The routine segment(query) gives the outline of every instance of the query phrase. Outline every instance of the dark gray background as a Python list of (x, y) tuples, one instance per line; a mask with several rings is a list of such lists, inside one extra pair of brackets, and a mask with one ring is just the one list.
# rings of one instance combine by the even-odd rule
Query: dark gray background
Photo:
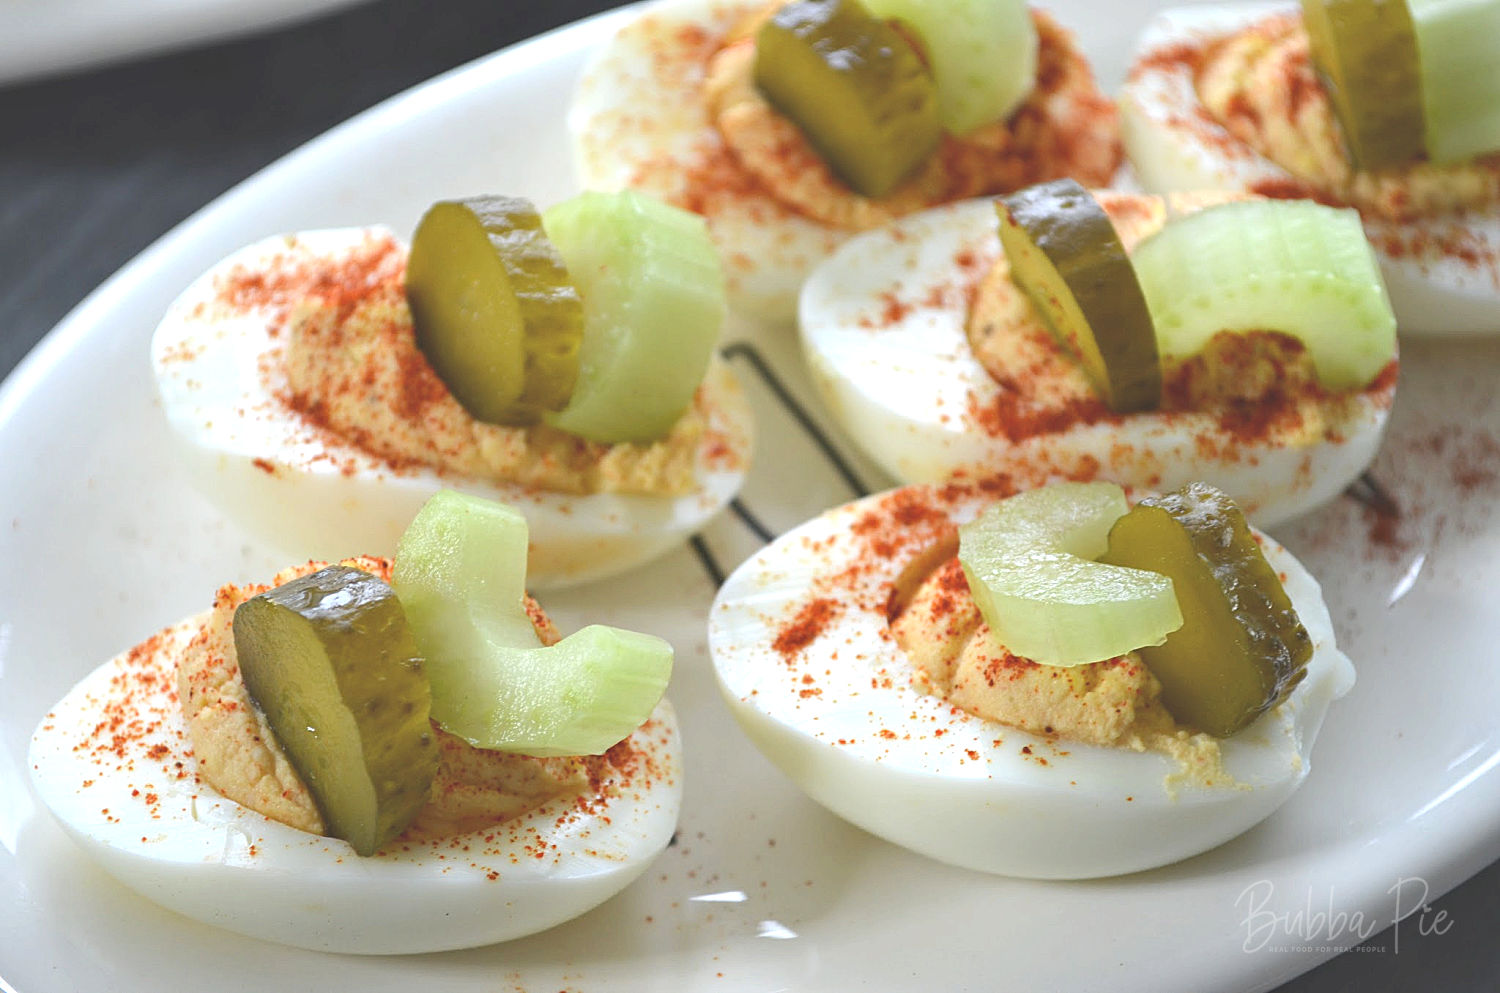
[[(170, 228), (231, 186), (342, 120), (422, 80), (524, 38), (614, 5), (593, 0), (513, 3), (506, 0), (451, 0), (435, 5), (408, 0), (384, 0), (268, 35), (59, 79), (0, 87), (0, 373), (8, 373), (38, 340), (93, 288)], [(1452, 925), (1444, 935), (1420, 936), (1412, 918), (1401, 931), (1399, 952), (1347, 953), (1281, 988), (1286, 993), (1414, 990), (1490, 993), (1500, 987), (1500, 944), (1490, 933), (1500, 921), (1500, 867), (1497, 863), (1435, 905)], [(1370, 947), (1393, 947), (1390, 932), (1371, 938)]]

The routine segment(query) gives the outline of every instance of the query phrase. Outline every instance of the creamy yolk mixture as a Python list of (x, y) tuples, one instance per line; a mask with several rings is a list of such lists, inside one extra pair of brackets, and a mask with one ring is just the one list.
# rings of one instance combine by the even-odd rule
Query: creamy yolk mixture
[[(1135, 654), (1073, 667), (1045, 666), (1014, 655), (997, 643), (973, 600), (962, 568), (956, 557), (957, 536), (928, 552), (913, 574), (903, 578), (910, 594), (891, 617), (891, 634), (915, 667), (914, 686), (920, 691), (940, 696), (964, 711), (995, 722), (1062, 741), (1167, 754), (1179, 764), (1179, 777), (1206, 784), (1229, 783), (1217, 739), (1178, 725), (1160, 702), (1160, 684)], [(922, 566), (936, 565), (924, 574)]]

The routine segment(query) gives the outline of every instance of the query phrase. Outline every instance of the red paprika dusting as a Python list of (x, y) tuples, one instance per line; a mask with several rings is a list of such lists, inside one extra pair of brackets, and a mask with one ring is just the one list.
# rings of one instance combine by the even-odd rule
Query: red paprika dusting
[(963, 607), (972, 603), (968, 578), (958, 560), (955, 556), (939, 568), (933, 575), (932, 580), (939, 591), (930, 604), (930, 612), (934, 621), (941, 621), (951, 617)]
[(683, 52), (699, 51), (704, 59), (719, 44), (719, 40), (711, 33), (700, 25), (694, 24), (683, 24), (676, 27), (673, 37), (676, 48)]
[(1400, 536), (1401, 515), (1398, 510), (1367, 505), (1363, 510), (1368, 526), (1368, 538), (1371, 544), (1394, 550), (1402, 549), (1405, 545)]
[(1453, 484), (1464, 493), (1496, 489), (1495, 485), (1500, 476), (1500, 440), (1487, 433), (1475, 432), (1466, 439), (1467, 443), (1454, 456), (1450, 464)]
[(741, 461), (731, 441), (723, 432), (709, 428), (705, 430), (701, 453), (706, 465), (720, 471), (732, 469), (740, 466)]
[(1303, 181), (1290, 176), (1258, 179), (1249, 185), (1249, 192), (1273, 199), (1312, 200), (1326, 206), (1339, 207), (1347, 206), (1332, 196)]
[(1227, 114), (1232, 118), (1243, 118), (1247, 127), (1258, 129), (1261, 124), (1260, 117), (1254, 106), (1243, 92), (1238, 92), (1230, 99), (1227, 109)]
[(420, 351), (402, 351), (398, 359), (400, 368), (399, 393), (395, 400), (394, 407), (398, 415), (404, 420), (418, 420), (431, 405), (442, 401), (450, 396), (449, 391)]
[(1147, 75), (1165, 70), (1186, 69), (1192, 76), (1196, 77), (1207, 56), (1208, 48), (1201, 42), (1180, 42), (1148, 51), (1132, 65), (1128, 78), (1133, 82)]
[(1399, 364), (1396, 359), (1392, 359), (1381, 370), (1366, 388), (1366, 392), (1377, 393), (1384, 393), (1392, 390), (1396, 387), (1399, 374)]
[[(1149, 77), (1159, 77), (1196, 90), (1196, 82), (1203, 69), (1217, 53), (1225, 40), (1216, 39), (1211, 41), (1176, 42), (1147, 52), (1138, 58), (1129, 71), (1128, 80), (1135, 85)], [(1163, 122), (1168, 126), (1189, 131), (1193, 139), (1224, 158), (1250, 158), (1253, 154), (1243, 141), (1231, 133), (1200, 102), (1194, 101), (1186, 116), (1173, 112)]]
[(892, 292), (886, 291), (880, 295), (881, 306), (880, 319), (883, 326), (889, 326), (904, 320), (910, 313), (912, 309), (911, 305), (902, 301)]
[[(681, 191), (670, 198), (674, 205), (704, 216), (712, 216), (732, 207), (752, 203), (757, 206), (751, 216), (758, 223), (767, 224), (793, 215), (792, 211), (775, 200), (774, 195), (752, 174), (744, 170), (733, 154), (717, 142), (703, 141), (700, 145), (695, 156), (684, 163), (680, 163)], [(635, 185), (647, 185), (651, 174), (662, 167), (662, 163), (652, 162), (638, 169)], [(739, 267), (746, 268), (754, 265), (753, 259), (744, 258)]]
[(1309, 103), (1324, 96), (1324, 89), (1317, 77), (1309, 49), (1303, 44), (1293, 50), (1283, 70), (1283, 82), (1287, 93), (1288, 113), (1291, 120), (1297, 120)]
[(928, 501), (920, 499), (911, 491), (899, 490), (888, 499), (889, 507), (889, 520), (901, 528), (911, 528), (918, 525), (939, 526), (947, 524), (948, 516), (942, 509), (935, 507)]
[(841, 614), (843, 607), (838, 601), (829, 597), (817, 597), (804, 604), (792, 620), (781, 628), (772, 644), (774, 650), (789, 660), (822, 634), (827, 627)]
[(347, 319), (356, 306), (382, 286), (401, 286), (404, 280), (405, 254), (393, 237), (371, 235), (357, 248), (335, 263), (323, 261), (313, 264), (294, 262), (292, 256), (279, 256), (267, 265), (234, 269), (218, 286), (217, 303), (235, 310), (270, 310), (285, 316), (290, 307), (307, 300), (314, 300), (334, 306), (339, 322)]
[(1020, 442), (1039, 435), (1063, 432), (1077, 426), (1105, 422), (1119, 422), (1121, 415), (1114, 414), (1099, 397), (1071, 398), (1056, 406), (1039, 407), (1021, 393), (1010, 390), (1000, 390), (992, 402), (986, 405), (971, 393), (969, 400), (969, 416), (978, 427), (990, 436)]
[(1037, 663), (1015, 655), (1007, 650), (1001, 649), (987, 657), (983, 672), (986, 683), (993, 688), (1003, 681), (1014, 681), (1022, 678), (1036, 667)]
[(1448, 259), (1459, 262), (1467, 268), (1489, 273), (1492, 286), (1500, 290), (1500, 251), (1457, 223), (1430, 220), (1420, 225), (1399, 228), (1387, 226), (1377, 238), (1376, 245), (1384, 254), (1396, 259), (1410, 258), (1421, 260)]

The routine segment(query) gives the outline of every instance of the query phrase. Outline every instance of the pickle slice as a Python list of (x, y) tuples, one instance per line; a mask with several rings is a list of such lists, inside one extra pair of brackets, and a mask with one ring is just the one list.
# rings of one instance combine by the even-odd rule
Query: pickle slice
[(756, 34), (755, 82), (770, 104), (800, 127), (834, 173), (860, 195), (873, 198), (885, 195), (933, 153), (941, 137), (935, 82), (918, 54), (892, 26), (870, 15), (857, 0), (792, 0), (764, 22)]
[(446, 730), (478, 747), (537, 756), (601, 754), (646, 721), (665, 690), (673, 664), (673, 648), (661, 638), (594, 624), (543, 648), (526, 611), (524, 585), (528, 525), (519, 513), (505, 505), (450, 491), (439, 491), (423, 506), (399, 541), (393, 578), (431, 678), (433, 718)]
[(429, 721), (430, 689), (401, 604), (388, 584), (360, 570), (336, 564), (249, 599), (235, 611), (232, 627), (239, 668), (249, 693), (264, 713), (281, 746), (314, 797), (331, 835), (345, 840), (361, 855), (370, 855), (404, 829), (427, 800), (439, 755)]
[(543, 412), (561, 409), (571, 397), (578, 371), (578, 351), (583, 335), (583, 306), (560, 256), (546, 239), (538, 213), (528, 201), (512, 197), (486, 196), (436, 203), (422, 218), (413, 237), (406, 284), (418, 346), (457, 400), (479, 421), (518, 426), (535, 422)]
[(1006, 117), (1023, 101), (1035, 85), (1038, 60), (1038, 34), (1027, 3), (1016, 0), (865, 0), (867, 8), (877, 17), (899, 21), (917, 36), (935, 81), (938, 120), (950, 133), (963, 134), (980, 126)]
[(1108, 550), (1100, 561), (1160, 573), (1171, 578), (1183, 616), (1183, 625), (1158, 646), (1141, 648), (1140, 657), (1161, 684), (1163, 704), (1178, 721), (1218, 737), (1231, 736), (1284, 698), (1303, 677), (1312, 652), (1312, 643), (1278, 577), (1267, 562), (1238, 507), (1224, 493), (1204, 483), (1193, 483), (1171, 494), (1143, 500), (1117, 521), (1109, 533)]
[(1175, 219), (1136, 246), (1132, 259), (1155, 324), (1159, 348), (1164, 359), (1186, 359), (1198, 353), (1220, 331), (1275, 331), (1293, 336), (1304, 344), (1321, 383), (1331, 390), (1359, 389), (1371, 382), (1396, 353), (1396, 326), (1375, 256), (1356, 211), (1291, 200), (1246, 200), (1221, 204)]
[(724, 278), (717, 253), (702, 217), (629, 190), (616, 193), (587, 192), (549, 208), (544, 214), (545, 229), (575, 277), (584, 303), (585, 332), (580, 354), (580, 374), (573, 396), (565, 410), (545, 417), (549, 424), (598, 443), (649, 442), (665, 437), (687, 409), (709, 366), (725, 317)]
[(1436, 163), (1452, 163), (1500, 149), (1500, 30), (1500, 4), (1492, 0), (1407, 0), (1413, 24), (1421, 75), (1420, 90), (1425, 121), (1425, 138), (1429, 157)]
[(1014, 283), (1026, 293), (1056, 337), (1075, 354), (1107, 404), (1119, 413), (1157, 408), (1161, 395), (1161, 370), (1152, 318), (1133, 266), (1106, 212), (1076, 180), (1066, 178), (1036, 185), (999, 199), (1000, 237)]
[(1403, 165), (1421, 157), (1425, 152), (1423, 96), (1418, 44), (1407, 0), (1302, 0), (1302, 10), (1312, 58), (1340, 123), (1352, 161), (1360, 168), (1371, 170)]
[(1067, 482), (1023, 492), (992, 505), (974, 521), (959, 528), (959, 557), (976, 604), (998, 642), (1013, 654), (1047, 665), (1071, 666), (1113, 658), (1146, 645), (1158, 644), (1182, 623), (1170, 581), (1159, 574), (1092, 561), (1106, 549), (1109, 529), (1128, 509), (1123, 491), (1117, 484)]

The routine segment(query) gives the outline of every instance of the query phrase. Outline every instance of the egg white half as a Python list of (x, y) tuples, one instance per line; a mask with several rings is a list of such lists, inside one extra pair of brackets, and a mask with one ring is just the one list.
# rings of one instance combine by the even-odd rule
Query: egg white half
[(431, 952), (493, 943), (544, 930), (594, 908), (632, 882), (668, 843), (676, 827), (682, 787), (680, 742), (674, 713), (666, 700), (629, 740), (641, 754), (641, 771), (608, 784), (587, 810), (575, 809), (576, 795), (566, 794), (492, 828), (434, 842), (396, 842), (363, 859), (347, 843), (290, 828), (225, 798), (198, 779), (177, 696), (172, 660), (204, 622), (206, 614), (175, 624), (160, 635), (159, 650), (121, 654), (86, 677), (42, 720), (31, 742), (29, 762), (36, 791), (68, 834), (111, 875), (146, 897), (190, 918), (253, 937), (316, 950), (373, 954)]
[(234, 253), (201, 276), (175, 301), (152, 338), (152, 360), (161, 404), (199, 488), (260, 539), (298, 557), (333, 561), (356, 554), (392, 554), (401, 533), (428, 497), (441, 488), (457, 489), (511, 505), (526, 516), (530, 529), (529, 588), (555, 588), (617, 574), (675, 547), (724, 507), (742, 485), (750, 457), (752, 422), (747, 400), (726, 367), (715, 359), (705, 380), (710, 415), (696, 459), (694, 490), (678, 496), (610, 493), (568, 495), (415, 467), (395, 468), (384, 459), (313, 429), (275, 397), (276, 368), (262, 374), (262, 357), (271, 350), (279, 319), (272, 309), (224, 303), (215, 288), (236, 269), (264, 267), (272, 260), (336, 258), (372, 236), (390, 236), (383, 228), (326, 230), (269, 238)]
[(935, 208), (849, 240), (812, 274), (801, 293), (799, 319), (804, 353), (825, 403), (856, 442), (898, 481), (914, 483), (1005, 474), (1023, 488), (1063, 477), (1107, 479), (1135, 489), (1169, 490), (1195, 480), (1208, 481), (1231, 495), (1257, 525), (1271, 526), (1333, 499), (1371, 463), (1380, 442), (1391, 398), (1362, 393), (1339, 438), (1293, 447), (1227, 438), (1213, 413), (1147, 412), (1035, 434), (1017, 441), (985, 430), (980, 412), (992, 407), (1003, 389), (976, 359), (965, 332), (971, 292), (1001, 253), (994, 202), (984, 199)]
[[(1054, 741), (978, 718), (912, 688), (913, 666), (891, 637), (885, 609), (905, 562), (947, 525), (973, 519), (985, 498), (946, 495), (934, 487), (910, 487), (907, 501), (939, 512), (902, 527), (903, 555), (873, 556), (867, 539), (857, 534), (891, 494), (876, 495), (826, 512), (778, 539), (738, 568), (721, 589), (710, 614), (709, 645), (721, 690), (738, 723), (755, 744), (808, 795), (840, 816), (889, 841), (950, 864), (985, 872), (1033, 878), (1085, 878), (1127, 873), (1177, 861), (1214, 847), (1262, 821), (1290, 796), (1310, 772), (1309, 755), (1330, 703), (1353, 686), (1354, 668), (1338, 647), (1318, 585), (1289, 553), (1268, 539), (1263, 546), (1316, 646), (1305, 678), (1283, 703), (1222, 744), (1223, 761), (1235, 785), (1169, 784), (1176, 763), (1164, 755)], [(785, 626), (819, 596), (837, 597), (838, 605), (818, 635), (799, 652), (778, 651), (774, 645)]]
[[(1121, 129), (1130, 169), (1146, 191), (1165, 192), (1210, 189), (1246, 190), (1293, 180), (1290, 173), (1250, 148), (1211, 120), (1198, 99), (1192, 70), (1183, 60), (1164, 57), (1186, 46), (1197, 50), (1271, 15), (1296, 8), (1283, 3), (1246, 3), (1182, 8), (1165, 11), (1149, 24), (1138, 43), (1135, 63), (1120, 94)], [(1427, 335), (1500, 334), (1500, 204), (1486, 208), (1408, 222), (1366, 218), (1365, 227), (1379, 262), (1401, 331)], [(1462, 254), (1447, 251), (1441, 246), (1463, 245)]]

